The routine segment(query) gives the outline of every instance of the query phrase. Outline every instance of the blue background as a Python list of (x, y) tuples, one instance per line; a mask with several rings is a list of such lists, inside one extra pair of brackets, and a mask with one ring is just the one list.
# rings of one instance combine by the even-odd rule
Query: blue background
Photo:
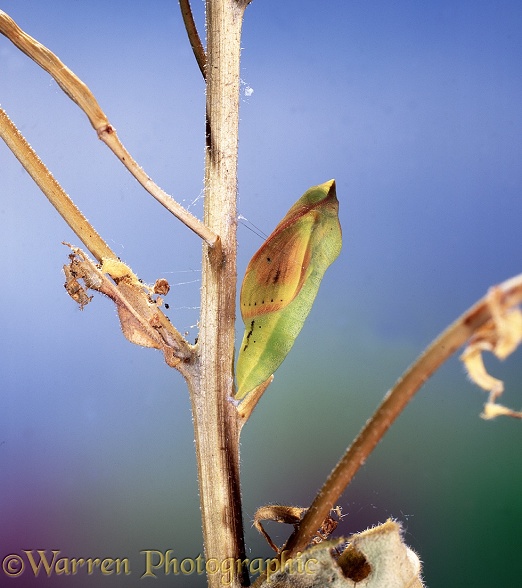
[[(242, 434), (241, 456), (246, 537), (250, 557), (271, 557), (271, 551), (250, 524), (257, 507), (271, 502), (307, 506), (335, 463), (395, 380), (436, 335), (495, 284), (521, 271), (522, 5), (519, 1), (342, 1), (318, 2), (256, 0), (247, 8), (243, 37), (239, 193), (239, 276), (262, 240), (249, 229), (252, 223), (267, 235), (306, 188), (335, 177), (344, 236), (343, 253), (326, 275), (313, 311), (296, 345)], [(136, 586), (145, 565), (141, 549), (173, 550), (179, 558), (196, 557), (202, 549), (190, 407), (183, 379), (154, 351), (133, 346), (122, 337), (111, 302), (98, 296), (83, 312), (65, 295), (62, 270), (68, 253), (61, 240), (80, 244), (2, 143), (0, 147), (0, 267), (3, 285), (0, 289), (0, 556), (29, 549), (58, 549), (67, 557), (129, 557), (131, 576), (32, 577), (27, 569), (11, 586)], [(469, 383), (457, 358), (452, 358), (427, 384), (389, 432), (340, 501), (345, 517), (339, 530), (348, 535), (393, 516), (403, 522), (406, 541), (421, 554), (427, 586), (519, 586), (522, 462), (520, 421), (485, 422), (478, 417), (486, 395)], [(201, 217), (204, 155), (204, 85), (192, 55), (176, 2), (26, 1), (4, 0), (2, 7), (24, 29), (50, 48), (89, 85), (128, 149), (157, 183)], [(95, 135), (86, 118), (47, 75), (2, 37), (0, 41), (0, 102), (60, 182), (116, 253), (149, 283), (162, 276), (171, 282), (169, 318), (193, 341), (198, 331), (200, 241), (143, 191)], [(492, 372), (507, 383), (503, 403), (520, 408), (522, 357), (520, 350), (506, 362), (489, 361)], [(155, 586), (204, 586), (204, 579), (159, 574)], [(281, 543), (290, 529), (274, 525), (270, 530)], [(203, 31), (203, 3), (195, 2), (196, 18)]]

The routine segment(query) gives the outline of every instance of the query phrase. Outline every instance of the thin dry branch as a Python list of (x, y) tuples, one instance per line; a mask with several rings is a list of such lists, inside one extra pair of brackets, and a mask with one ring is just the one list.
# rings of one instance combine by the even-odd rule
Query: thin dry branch
[[(120, 317), (124, 335), (132, 342), (149, 347), (154, 347), (163, 351), (168, 364), (187, 375), (186, 368), (193, 359), (195, 351), (186, 341), (144, 291), (144, 286), (126, 265), (122, 263), (76, 206), (21, 134), (4, 110), (0, 108), (0, 136), (8, 146), (51, 203), (102, 266), (100, 271), (78, 248), (72, 248), (76, 255), (81, 257), (82, 276), (78, 274), (79, 265), (74, 269), (64, 266), (67, 279), (66, 287), (70, 295), (83, 307), (90, 299), (87, 295), (81, 296), (82, 290), (78, 286), (77, 278), (82, 278), (88, 288), (100, 291), (108, 296), (116, 303)], [(116, 266), (125, 268), (125, 272), (115, 272), (110, 268)], [(116, 286), (108, 280), (104, 273), (109, 274), (116, 282)], [(70, 287), (70, 282), (74, 282), (74, 288)], [(127, 279), (132, 274), (133, 280)]]
[(192, 11), (189, 0), (179, 0), (180, 7), (182, 16), (192, 50), (204, 79), (206, 80), (206, 75), (207, 57), (195, 24)]
[(76, 76), (56, 55), (43, 45), (23, 31), (6, 13), (0, 10), (0, 33), (4, 34), (10, 41), (52, 76), (67, 95), (84, 111), (100, 139), (108, 146), (140, 184), (159, 202), (176, 217), (199, 236), (211, 247), (216, 247), (219, 237), (203, 223), (188, 211), (157, 185), (136, 162), (120, 141), (114, 128), (111, 124), (92, 93), (85, 83)]
[(0, 108), (0, 136), (11, 150), (32, 178), (70, 227), (83, 242), (99, 262), (104, 258), (117, 258), (117, 256), (109, 247), (77, 207), (53, 176), (8, 116), (4, 110)]
[[(444, 331), (424, 352), (396, 383), (336, 466), (319, 492), (296, 531), (292, 534), (283, 550), (288, 558), (306, 548), (329, 511), (337, 501), (357, 472), (389, 428), (423, 384), (454, 352), (467, 342), (478, 329), (494, 318), (491, 310), (490, 296), (486, 295)], [(508, 308), (516, 307), (522, 303), (522, 273), (499, 285), (495, 290), (501, 293), (503, 307)]]

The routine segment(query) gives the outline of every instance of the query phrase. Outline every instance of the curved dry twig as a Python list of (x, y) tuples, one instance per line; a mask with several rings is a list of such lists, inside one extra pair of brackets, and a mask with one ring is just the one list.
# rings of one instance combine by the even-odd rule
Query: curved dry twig
[(189, 40), (195, 57), (200, 70), (203, 76), (204, 80), (206, 80), (206, 73), (207, 57), (195, 24), (189, 0), (179, 0), (180, 7), (182, 16)]
[[(335, 504), (358, 470), (411, 399), (432, 374), (458, 349), (467, 342), (474, 333), (494, 318), (490, 303), (490, 295), (488, 294), (462, 315), (437, 338), (431, 344), (402, 376), (388, 393), (374, 414), (364, 427), (331, 473), (303, 518), (300, 525), (292, 535), (283, 550), (288, 558), (305, 549), (331, 508)], [(522, 273), (504, 282), (494, 289), (497, 296), (500, 291), (504, 308), (511, 308), (522, 304)]]
[(85, 83), (81, 80), (50, 50), (26, 33), (4, 12), (0, 10), (0, 33), (4, 34), (10, 41), (33, 60), (53, 77), (62, 89), (85, 113), (99, 137), (113, 152), (135, 178), (153, 197), (182, 222), (204, 240), (210, 247), (214, 247), (219, 239), (217, 235), (157, 185), (136, 162), (125, 148), (119, 139), (114, 128), (111, 124), (92, 93)]

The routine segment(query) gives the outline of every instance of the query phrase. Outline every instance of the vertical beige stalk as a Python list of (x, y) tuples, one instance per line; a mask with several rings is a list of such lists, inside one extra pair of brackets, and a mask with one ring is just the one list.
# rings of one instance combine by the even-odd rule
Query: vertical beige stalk
[[(237, 164), (240, 72), (240, 38), (243, 14), (247, 3), (234, 0), (207, 0), (207, 90), (206, 113), (207, 119), (204, 223), (221, 238), (221, 247), (210, 248), (203, 244), (201, 323), (199, 337), (199, 369), (192, 396), (206, 560), (215, 558), (219, 564), (230, 558), (244, 559), (244, 545), (239, 482), (239, 439), (240, 421), (236, 408), (228, 401), (233, 392), (232, 370), (234, 355), (236, 288), (236, 222)], [(247, 584), (248, 580), (236, 566), (231, 586), (235, 588)], [(225, 580), (219, 573), (208, 577), (210, 587), (222, 586)]]

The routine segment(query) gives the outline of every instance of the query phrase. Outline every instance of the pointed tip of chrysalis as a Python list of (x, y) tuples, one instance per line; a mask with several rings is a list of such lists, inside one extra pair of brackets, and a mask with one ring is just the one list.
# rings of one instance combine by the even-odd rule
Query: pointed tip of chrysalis
[(336, 190), (336, 183), (335, 179), (332, 179), (328, 181), (323, 183), (318, 186), (317, 187), (322, 190), (329, 196), (332, 192), (335, 196)]
[(336, 183), (334, 178), (323, 183), (310, 187), (294, 205), (290, 210), (289, 213), (296, 212), (294, 213), (302, 214), (301, 206), (309, 207), (312, 206), (320, 205), (324, 202), (330, 200), (337, 201), (336, 190)]

